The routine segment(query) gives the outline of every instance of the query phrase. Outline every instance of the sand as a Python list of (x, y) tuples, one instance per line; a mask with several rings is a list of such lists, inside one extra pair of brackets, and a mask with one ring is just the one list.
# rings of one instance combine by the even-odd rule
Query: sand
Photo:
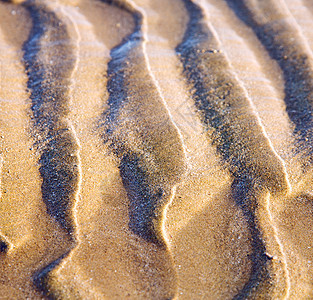
[(0, 1), (0, 299), (313, 299), (313, 245), (311, 239), (313, 232), (313, 160), (313, 5), (307, 0), (76, 0)]

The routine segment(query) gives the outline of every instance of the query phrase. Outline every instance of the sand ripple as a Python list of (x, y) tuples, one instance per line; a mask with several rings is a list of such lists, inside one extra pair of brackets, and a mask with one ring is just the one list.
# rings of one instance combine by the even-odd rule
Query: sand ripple
[(313, 34), (313, 5), (306, 0), (169, 0), (150, 1), (142, 0), (46, 0), (0, 1), (0, 82), (0, 193), (0, 299), (285, 299), (309, 299), (313, 297), (312, 206), (313, 92)]

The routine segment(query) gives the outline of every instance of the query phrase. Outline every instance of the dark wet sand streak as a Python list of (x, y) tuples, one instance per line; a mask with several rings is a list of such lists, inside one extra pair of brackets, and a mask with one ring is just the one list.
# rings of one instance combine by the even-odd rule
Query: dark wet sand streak
[(0, 14), (3, 21), (1, 25), (1, 47), (6, 50), (1, 53), (1, 78), (1, 146), (2, 160), (1, 189), (1, 221), (0, 230), (4, 232), (10, 242), (10, 246), (5, 253), (1, 252), (0, 277), (0, 296), (6, 299), (40, 299), (44, 297), (40, 291), (36, 290), (33, 283), (33, 275), (46, 265), (55, 260), (68, 250), (70, 244), (69, 237), (55, 220), (47, 214), (47, 210), (42, 200), (41, 185), (41, 179), (38, 162), (38, 156), (33, 148), (34, 139), (30, 134), (31, 127), (30, 116), (31, 106), (29, 98), (30, 93), (27, 89), (27, 77), (24, 66), (22, 46), (27, 39), (31, 29), (32, 21), (26, 8), (22, 6), (0, 3)]
[(183, 1), (189, 14), (189, 23), (183, 41), (177, 48), (177, 52), (184, 66), (184, 73), (188, 80), (194, 87), (193, 96), (196, 106), (201, 113), (203, 121), (213, 131), (212, 135), (215, 145), (227, 164), (234, 178), (232, 189), (234, 199), (241, 208), (250, 226), (252, 240), (253, 254), (250, 258), (252, 262), (252, 270), (250, 279), (236, 298), (240, 298), (263, 293), (267, 290), (270, 294), (271, 284), (270, 280), (271, 266), (271, 261), (266, 254), (266, 247), (262, 239), (261, 229), (256, 216), (257, 203), (262, 199), (262, 195), (267, 190), (274, 194), (287, 193), (289, 186), (286, 171), (283, 163), (273, 149), (261, 125), (245, 92), (235, 77), (225, 56), (219, 49), (219, 43), (211, 29), (207, 25), (203, 10), (192, 1)]
[(68, 91), (69, 79), (73, 66), (74, 58), (65, 26), (56, 16), (53, 12), (47, 10), (43, 4), (27, 6), (33, 21), (33, 27), (28, 40), (24, 46), (24, 59), (28, 76), (28, 87), (31, 93), (34, 133), (37, 148), (40, 154), (40, 172), (43, 179), (42, 188), (42, 194), (48, 211), (69, 233), (73, 232), (73, 223), (71, 215), (71, 211), (78, 182), (77, 155), (77, 146), (66, 119), (68, 112)]
[[(252, 29), (239, 19), (232, 9), (224, 1), (210, 0), (206, 0), (202, 6), (210, 13), (210, 21), (216, 32), (219, 37), (222, 49), (227, 53), (227, 57), (235, 73), (245, 88), (249, 97), (254, 105), (263, 126), (275, 150), (279, 155), (285, 161), (287, 170), (290, 165), (293, 154), (293, 147), (295, 140), (293, 135), (294, 127), (286, 111), (286, 106), (284, 100), (284, 82), (282, 72), (277, 62), (271, 58), (266, 49), (257, 37)], [(292, 165), (293, 173), (295, 170)]]
[(173, 124), (168, 111), (152, 78), (146, 61), (144, 45), (145, 39), (143, 32), (144, 16), (127, 1), (113, 1), (113, 4), (128, 12), (133, 16), (135, 23), (135, 29), (121, 44), (111, 50), (111, 60), (108, 65), (108, 80), (107, 87), (110, 95), (109, 100), (109, 109), (105, 114), (105, 131), (103, 137), (120, 161), (120, 173), (129, 198), (129, 226), (132, 231), (141, 238), (156, 245), (160, 248), (160, 255), (164, 256), (164, 271), (168, 272), (163, 284), (168, 287), (157, 297), (174, 297), (176, 288), (175, 272), (172, 266), (170, 254), (166, 244), (163, 228), (164, 210), (173, 195), (175, 186), (182, 178), (185, 168), (185, 159), (182, 141), (176, 128)]
[[(79, 182), (78, 155), (78, 147), (71, 128), (66, 118), (69, 110), (68, 103), (68, 87), (70, 83), (70, 78), (75, 60), (66, 27), (56, 15), (42, 4), (34, 2), (26, 5), (32, 19), (33, 25), (28, 41), (24, 45), (24, 60), (28, 77), (28, 87), (30, 93), (32, 116), (33, 134), (35, 141), (35, 146), (40, 156), (40, 172), (42, 179), (42, 196), (47, 208), (47, 212), (57, 220), (74, 242), (75, 238), (75, 227), (72, 210), (74, 205)], [(47, 277), (49, 273), (61, 260), (61, 258), (34, 275), (35, 284), (47, 294), (51, 296), (48, 285)]]
[[(161, 229), (162, 210), (171, 194), (173, 185), (179, 181), (184, 171), (184, 156), (182, 144), (178, 134), (171, 121), (148, 71), (146, 64), (142, 47), (143, 40), (141, 30), (142, 17), (140, 13), (132, 12), (136, 21), (136, 29), (130, 36), (126, 37), (124, 42), (111, 51), (111, 60), (108, 67), (108, 90), (110, 94), (109, 103), (110, 108), (106, 115), (106, 123), (107, 129), (103, 139), (110, 143), (116, 154), (121, 160), (121, 174), (131, 199), (130, 210), (130, 226), (134, 232), (143, 238), (152, 242), (163, 244)], [(139, 141), (131, 140), (128, 146), (121, 138), (127, 138), (128, 133), (130, 139), (133, 135)], [(157, 132), (150, 131), (149, 126), (158, 128)], [(154, 116), (150, 115), (153, 109)], [(162, 133), (167, 138), (162, 138)], [(150, 135), (146, 135), (149, 129)], [(125, 119), (120, 119), (122, 115)]]
[[(272, 58), (276, 60), (282, 70), (285, 82), (285, 96), (286, 110), (291, 120), (295, 125), (295, 133), (299, 141), (298, 146), (300, 151), (305, 153), (307, 157), (311, 157), (312, 140), (312, 134), (313, 120), (312, 115), (313, 107), (313, 73), (312, 56), (306, 42), (291, 15), (285, 6), (271, 0), (255, 2), (242, 0), (241, 1), (225, 0), (228, 4), (242, 21), (252, 28), (256, 35), (270, 54)], [(267, 9), (272, 6), (272, 9)]]

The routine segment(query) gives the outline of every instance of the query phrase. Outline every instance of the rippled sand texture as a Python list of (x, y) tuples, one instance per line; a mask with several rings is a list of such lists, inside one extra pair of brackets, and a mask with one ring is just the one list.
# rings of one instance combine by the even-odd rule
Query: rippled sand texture
[(313, 55), (313, 4), (308, 0), (48, 0), (2, 1), (0, 8), (0, 299), (313, 299)]

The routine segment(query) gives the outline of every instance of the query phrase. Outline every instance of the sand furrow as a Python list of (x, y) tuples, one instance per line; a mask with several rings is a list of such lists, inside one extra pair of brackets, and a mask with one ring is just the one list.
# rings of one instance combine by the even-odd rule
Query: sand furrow
[[(225, 0), (241, 20), (251, 27), (273, 59), (277, 61), (283, 73), (285, 84), (285, 97), (286, 109), (289, 116), (295, 127), (295, 133), (298, 140), (298, 150), (304, 153), (307, 157), (311, 157), (312, 125), (312, 86), (313, 82), (312, 63), (312, 53), (308, 44), (300, 28), (296, 22), (283, 1), (262, 1), (257, 2), (249, 1), (239, 1)], [(268, 11), (267, 7), (274, 8)]]
[[(24, 59), (28, 76), (28, 88), (31, 94), (33, 121), (35, 144), (40, 154), (40, 172), (43, 180), (42, 187), (43, 200), (46, 204), (48, 212), (54, 217), (69, 234), (73, 233), (74, 227), (71, 210), (74, 203), (79, 181), (78, 162), (78, 147), (71, 128), (66, 120), (69, 109), (68, 97), (71, 73), (74, 67), (75, 59), (65, 25), (57, 17), (55, 13), (46, 9), (43, 3), (32, 3), (27, 6), (33, 21), (33, 26), (28, 40), (24, 46)], [(58, 56), (54, 55), (56, 50)]]
[[(167, 126), (172, 126), (174, 127), (179, 138), (179, 142), (175, 141), (176, 143), (180, 143), (181, 147), (180, 151), (182, 156), (182, 164), (185, 165), (187, 157), (186, 148), (183, 135), (181, 130), (177, 125), (174, 119), (167, 103), (160, 89), (158, 82), (155, 78), (154, 74), (151, 69), (146, 47), (147, 39), (147, 17), (144, 10), (139, 6), (138, 6), (131, 0), (127, 0), (133, 7), (136, 10), (141, 13), (141, 21), (142, 23), (140, 28), (142, 36), (142, 49), (146, 66), (148, 71), (149, 76), (151, 77), (152, 81), (155, 86), (160, 98), (162, 101), (166, 111), (166, 119), (169, 119)], [(176, 188), (177, 184), (172, 187), (169, 199), (163, 209), (161, 220), (161, 228), (162, 234), (165, 241), (169, 247), (169, 242), (166, 231), (165, 226), (165, 222), (167, 210), (172, 201), (175, 196)]]
[[(245, 88), (255, 108), (268, 137), (272, 144), (274, 149), (285, 162), (288, 172), (292, 174), (290, 181), (295, 177), (295, 165), (293, 149), (294, 142), (293, 131), (293, 127), (286, 111), (286, 106), (284, 100), (284, 83), (281, 70), (275, 60), (271, 59), (268, 53), (251, 28), (240, 20), (224, 1), (207, 0), (203, 2), (203, 6), (210, 14), (210, 21), (220, 39), (221, 45), (221, 50), (225, 52), (234, 72)], [(301, 169), (299, 165), (297, 175), (301, 174)]]
[[(59, 19), (66, 27), (68, 34), (69, 42), (73, 47), (75, 58), (72, 71), (70, 75), (68, 100), (70, 109), (67, 116), (67, 121), (78, 146), (77, 156), (78, 160), (79, 180), (72, 209), (72, 217), (74, 221), (76, 232), (76, 246), (46, 268), (43, 277), (45, 286), (49, 288), (48, 295), (54, 298), (68, 298), (101, 299), (106, 295), (97, 289), (96, 281), (103, 273), (103, 264), (99, 263), (101, 270), (96, 271), (89, 256), (86, 261), (85, 253), (89, 253), (90, 241), (86, 236), (90, 234), (90, 228), (94, 228), (95, 224), (104, 222), (95, 214), (104, 203), (101, 186), (108, 173), (114, 171), (101, 151), (106, 152), (101, 147), (102, 139), (95, 133), (97, 120), (101, 113), (103, 92), (105, 88), (100, 79), (105, 71), (105, 64), (108, 59), (108, 51), (104, 45), (97, 40), (92, 26), (75, 5), (61, 1), (46, 4), (54, 11)], [(92, 257), (101, 261), (106, 252), (105, 243), (99, 247), (93, 248), (92, 252), (97, 253)], [(98, 244), (102, 238), (93, 237)], [(93, 71), (91, 75), (89, 71), (91, 67)], [(83, 8), (85, 3), (80, 2)], [(94, 5), (89, 5), (90, 9)], [(104, 268), (108, 267), (104, 263)], [(98, 81), (94, 75), (98, 77)]]
[[(57, 1), (52, 3), (46, 3), (50, 10), (54, 11), (59, 20), (64, 24), (68, 33), (68, 43), (72, 45), (74, 58), (73, 67), (69, 77), (68, 94), (69, 109), (66, 120), (78, 147), (77, 155), (78, 163), (78, 174), (79, 178), (73, 206), (71, 210), (73, 221), (75, 225), (76, 245), (68, 252), (48, 266), (40, 278), (42, 287), (51, 298), (76, 298), (99, 299), (105, 296), (88, 282), (91, 275), (94, 279), (101, 278), (100, 272), (92, 270), (93, 274), (90, 274), (90, 257), (87, 263), (81, 253), (87, 251), (90, 243), (86, 237), (86, 230), (95, 225), (89, 219), (95, 216), (94, 212), (98, 210), (103, 201), (101, 188), (107, 172), (111, 171), (106, 168), (105, 159), (98, 150), (100, 142), (100, 137), (95, 135), (96, 121), (100, 114), (102, 104), (101, 99), (104, 89), (99, 80), (95, 80), (94, 75), (100, 76), (104, 73), (106, 59), (102, 57), (109, 54), (106, 47), (97, 41), (91, 25), (77, 7), (63, 1)], [(93, 70), (92, 77), (88, 71), (91, 66)], [(101, 223), (101, 219), (95, 218), (94, 222)], [(103, 255), (99, 249), (92, 252), (99, 252)]]
[[(210, 140), (205, 135), (204, 128), (199, 118), (184, 78), (181, 73), (182, 69), (180, 62), (176, 55), (175, 48), (182, 38), (185, 30), (187, 20), (183, 3), (178, 0), (170, 2), (164, 1), (152, 4), (145, 1), (136, 0), (136, 4), (144, 10), (147, 22), (147, 38), (146, 49), (151, 71), (158, 83), (176, 125), (180, 128), (184, 142), (186, 146), (188, 170), (184, 180), (177, 185), (175, 196), (167, 208), (167, 217), (165, 221), (165, 227), (178, 277), (178, 299), (185, 299), (207, 297), (219, 298), (232, 297), (246, 282), (251, 266), (247, 253), (251, 253), (251, 246), (248, 241), (249, 231), (241, 211), (234, 203), (228, 192), (231, 183), (229, 174), (225, 169)], [(224, 239), (223, 229), (228, 232), (228, 237)], [(205, 228), (204, 232), (199, 233), (199, 228)], [(222, 276), (218, 275), (223, 268)], [(168, 7), (165, 12), (164, 6)]]
[[(275, 136), (271, 135), (274, 140), (275, 148), (285, 156), (288, 149), (294, 155), (286, 157), (287, 161), (287, 167), (293, 192), (289, 197), (278, 198), (272, 197), (269, 198), (268, 208), (264, 207), (264, 202), (261, 210), (265, 215), (259, 215), (262, 224), (267, 230), (263, 231), (268, 253), (272, 253), (275, 258), (277, 251), (281, 253), (281, 259), (289, 263), (283, 269), (285, 274), (289, 274), (286, 278), (286, 292), (283, 294), (285, 298), (300, 297), (304, 295), (309, 295), (309, 291), (311, 287), (310, 279), (312, 275), (311, 271), (307, 267), (307, 261), (311, 261), (310, 244), (309, 240), (302, 236), (297, 225), (293, 234), (296, 238), (290, 239), (286, 238), (286, 218), (295, 224), (303, 224), (308, 221), (303, 214), (303, 210), (308, 210), (307, 205), (299, 204), (298, 208), (291, 212), (289, 203), (301, 203), (302, 199), (306, 199), (306, 192), (311, 189), (312, 176), (310, 169), (310, 163), (308, 160), (306, 147), (310, 148), (307, 143), (304, 148), (298, 143), (295, 144), (298, 149), (294, 150), (293, 142), (290, 139), (289, 144), (282, 143), (278, 140), (275, 144)], [(287, 41), (289, 35), (290, 43), (294, 37), (292, 33), (295, 29), (299, 35), (295, 38), (302, 43), (308, 54), (310, 54), (310, 43), (311, 38), (310, 29), (310, 19), (307, 11), (303, 5), (302, 7), (299, 0), (286, 0), (287, 8), (283, 2), (281, 6), (288, 17), (286, 21), (289, 27), (284, 29), (284, 33)], [(249, 42), (253, 41), (258, 48), (265, 52), (271, 54), (261, 40), (255, 42), (255, 38), (245, 34), (244, 39)], [(282, 126), (277, 123), (283, 120), (273, 119), (274, 130), (278, 131)], [(280, 76), (274, 68), (272, 70), (276, 78), (269, 77), (274, 84)], [(218, 24), (219, 31), (223, 33), (223, 27), (230, 17)], [(273, 66), (272, 59), (263, 60), (263, 65)], [(300, 250), (297, 246), (297, 240), (301, 240), (303, 245), (308, 245)], [(271, 216), (270, 219), (273, 226), (269, 227), (266, 215)], [(241, 9), (239, 3), (235, 3), (242, 14), (246, 14)], [(249, 64), (242, 61), (239, 64), (244, 67)], [(289, 9), (297, 20), (298, 25), (289, 11)], [(273, 108), (273, 103), (268, 103), (267, 106)], [(268, 15), (268, 10), (266, 7), (263, 12)], [(295, 137), (300, 140), (296, 129)], [(251, 27), (247, 23), (243, 23), (243, 26)], [(276, 250), (271, 247), (276, 243)], [(286, 96), (283, 95), (282, 100), (286, 100)], [(257, 37), (254, 28), (252, 32)], [(245, 76), (243, 71), (240, 78)], [(256, 54), (258, 50), (252, 48)], [(296, 82), (293, 88), (301, 88), (296, 86)], [(262, 118), (266, 125), (266, 119)], [(223, 7), (224, 12), (228, 9)], [(299, 273), (300, 265), (302, 271)], [(215, 14), (214, 18), (219, 18)], [(261, 41), (263, 45), (258, 45)], [(285, 109), (282, 105), (280, 109)], [(300, 156), (295, 154), (300, 152)], [(310, 113), (309, 110), (304, 113)], [(279, 71), (284, 74), (283, 70)], [(269, 26), (270, 20), (267, 25)]]
[[(40, 157), (39, 161), (42, 180), (41, 191), (43, 200), (50, 215), (58, 221), (74, 242), (75, 238), (75, 219), (72, 211), (78, 196), (80, 185), (80, 171), (79, 144), (72, 125), (68, 119), (69, 107), (69, 95), (71, 87), (71, 78), (76, 66), (75, 62), (77, 59), (71, 45), (66, 26), (43, 2), (38, 1), (25, 4), (34, 23), (28, 39), (24, 46), (24, 60), (28, 77), (27, 85), (30, 92), (33, 134), (37, 150)], [(36, 274), (35, 284), (48, 295), (50, 294), (47, 277), (57, 262), (53, 262)]]
[[(193, 95), (199, 108), (203, 113), (204, 122), (215, 129), (214, 133), (217, 146), (226, 161), (233, 160), (231, 164), (237, 166), (232, 171), (234, 174), (238, 172), (245, 174), (246, 172), (244, 165), (246, 161), (255, 166), (249, 172), (260, 175), (266, 186), (273, 193), (286, 191), (290, 188), (283, 162), (273, 148), (247, 94), (232, 71), (226, 56), (219, 49), (219, 44), (213, 30), (206, 25), (206, 21), (200, 8), (194, 3), (190, 1), (185, 1), (186, 5), (190, 8), (190, 21), (183, 42), (177, 48), (177, 52), (184, 66), (184, 71), (189, 80), (194, 83), (196, 89)], [(272, 161), (263, 165), (261, 156), (265, 156)], [(244, 114), (245, 118), (240, 123), (236, 120), (240, 114)], [(210, 69), (216, 72), (212, 75), (201, 75), (201, 73), (208, 72)], [(259, 153), (256, 148), (258, 144), (262, 144), (263, 148), (263, 152)], [(245, 133), (245, 128), (244, 122), (250, 125), (246, 128), (250, 127), (249, 131)], [(240, 131), (241, 140), (234, 140)], [(233, 151), (243, 148), (241, 153), (242, 157), (238, 156), (240, 151)], [(205, 85), (208, 86), (207, 93), (204, 88)], [(230, 97), (230, 93), (232, 97), (236, 97), (236, 101)], [(241, 143), (246, 143), (244, 149)], [(268, 173), (263, 175), (265, 169)], [(196, 81), (199, 77), (203, 80)], [(240, 158), (245, 158), (242, 163)]]
[[(10, 243), (12, 247), (2, 246), (2, 251), (0, 268), (1, 286), (1, 297), (8, 299), (12, 298), (19, 299), (29, 298), (38, 299), (42, 298), (41, 293), (36, 290), (33, 284), (33, 274), (57, 258), (68, 249), (70, 244), (69, 239), (56, 221), (47, 214), (45, 205), (42, 200), (41, 187), (41, 180), (38, 163), (38, 156), (33, 148), (34, 141), (30, 133), (31, 129), (30, 115), (31, 105), (27, 88), (27, 78), (22, 60), (23, 58), (22, 45), (26, 41), (31, 25), (31, 20), (26, 9), (20, 6), (11, 5), (0, 3), (0, 12), (2, 21), (0, 37), (1, 41), (1, 99), (1, 152), (2, 156), (1, 197), (1, 210), (0, 231)], [(5, 284), (10, 281), (10, 285)]]
[(194, 87), (193, 97), (196, 105), (202, 115), (203, 122), (213, 131), (212, 136), (219, 152), (224, 159), (234, 177), (232, 189), (234, 198), (242, 209), (250, 225), (254, 252), (251, 257), (252, 263), (252, 270), (250, 279), (236, 297), (245, 297), (262, 293), (266, 290), (271, 294), (270, 287), (269, 274), (272, 273), (270, 260), (266, 254), (266, 247), (262, 239), (262, 229), (256, 216), (258, 203), (262, 200), (262, 194), (267, 190), (273, 194), (288, 193), (290, 186), (284, 163), (277, 154), (268, 138), (251, 102), (245, 90), (234, 74), (227, 58), (220, 50), (220, 44), (214, 31), (206, 19), (203, 10), (192, 1), (184, 1), (186, 8), (189, 13), (189, 23), (183, 41), (177, 48), (177, 52), (184, 66), (184, 74)]
[(142, 11), (131, 2), (115, 2), (115, 4), (132, 14), (135, 22), (135, 30), (122, 43), (111, 51), (111, 60), (108, 66), (108, 73), (109, 109), (105, 116), (105, 132), (103, 137), (120, 160), (120, 170), (122, 179), (130, 201), (129, 224), (132, 231), (141, 238), (158, 246), (160, 251), (164, 251), (165, 269), (168, 273), (166, 281), (168, 297), (173, 297), (176, 289), (174, 268), (170, 271), (171, 260), (169, 251), (163, 229), (164, 215), (167, 205), (173, 197), (175, 186), (181, 179), (185, 171), (185, 151), (180, 131), (175, 124), (164, 100), (161, 95), (150, 69), (145, 50), (145, 18)]
[[(163, 244), (163, 239), (161, 229), (162, 219), (161, 215), (167, 198), (171, 198), (171, 190), (184, 174), (185, 164), (185, 154), (180, 132), (173, 122), (171, 115), (158, 89), (149, 69), (149, 65), (145, 52), (145, 39), (142, 29), (144, 17), (140, 11), (131, 6), (126, 8), (133, 14), (136, 24), (135, 31), (120, 45), (111, 51), (112, 59), (109, 64), (108, 75), (108, 90), (110, 94), (109, 104), (110, 109), (106, 117), (106, 123), (107, 129), (104, 137), (111, 145), (116, 154), (121, 160), (121, 171), (134, 203), (133, 211), (131, 213), (133, 220), (130, 225), (135, 233), (152, 242)], [(167, 137), (159, 136), (158, 132), (151, 132), (149, 138), (146, 133), (148, 126), (156, 126), (160, 126), (159, 132)], [(138, 173), (135, 181), (129, 177), (131, 171)], [(128, 145), (123, 142), (124, 138), (129, 139)], [(150, 114), (152, 107), (154, 111), (154, 117)], [(146, 97), (150, 97), (149, 101), (143, 102)], [(140, 203), (143, 197), (147, 203)], [(137, 189), (142, 190), (142, 194), (138, 193)], [(168, 160), (169, 155), (173, 159)]]
[[(65, 86), (61, 90), (61, 97), (67, 97), (67, 100), (63, 99), (59, 102), (66, 101), (68, 108), (66, 114), (61, 114), (60, 119), (62, 119), (62, 126), (66, 126), (66, 130), (70, 132), (71, 136), (71, 144), (75, 150), (75, 154), (71, 153), (70, 156), (75, 156), (74, 171), (76, 179), (75, 186), (73, 190), (68, 208), (66, 208), (66, 222), (70, 221), (71, 227), (66, 228), (74, 239), (76, 243), (76, 247), (81, 242), (79, 238), (79, 224), (77, 221), (77, 207), (80, 196), (82, 185), (82, 165), (80, 153), (81, 147), (80, 142), (71, 118), (74, 100), (73, 96), (75, 87), (76, 89), (75, 79), (79, 64), (80, 56), (80, 46), (81, 38), (79, 30), (70, 13), (62, 6), (57, 2), (52, 3), (45, 3), (46, 9), (55, 13), (55, 18), (54, 23), (57, 20), (59, 26), (62, 24), (66, 31), (67, 36), (64, 42), (73, 47), (69, 57), (64, 58), (72, 61), (71, 71), (67, 74), (68, 78), (63, 78), (64, 74), (59, 75), (59, 80), (66, 80), (65, 84), (69, 85)], [(38, 272), (35, 277), (35, 282), (40, 289), (42, 289), (47, 296), (57, 298), (62, 298), (70, 296), (64, 292), (65, 288), (56, 284), (59, 280), (59, 274), (64, 267), (67, 261), (71, 259), (75, 246), (64, 254), (63, 255)], [(69, 32), (68, 24), (58, 15), (65, 16), (73, 27), (74, 33)], [(52, 47), (49, 45), (41, 44), (41, 48)], [(46, 24), (52, 29), (51, 23)], [(55, 149), (57, 152), (65, 149)], [(62, 157), (64, 153), (57, 153)], [(57, 166), (56, 170), (63, 166)], [(60, 87), (57, 85), (56, 90)], [(69, 173), (69, 177), (73, 174)], [(52, 137), (55, 134), (51, 133)], [(67, 196), (62, 201), (66, 200)]]

